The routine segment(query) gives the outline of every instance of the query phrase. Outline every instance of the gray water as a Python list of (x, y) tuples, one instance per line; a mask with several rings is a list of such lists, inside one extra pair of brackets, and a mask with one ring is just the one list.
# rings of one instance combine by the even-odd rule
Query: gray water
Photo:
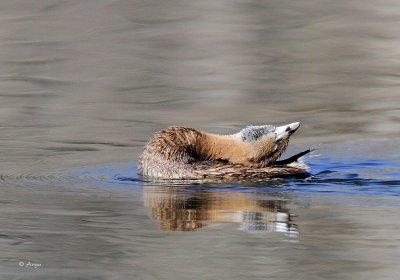
[[(0, 279), (398, 279), (400, 255), (400, 140), (400, 7), (396, 1), (129, 1), (125, 0), (85, 1), (18, 1), (0, 2), (0, 242)], [(169, 185), (144, 181), (136, 175), (138, 156), (147, 140), (154, 132), (173, 124), (184, 125), (216, 133), (233, 133), (250, 124), (285, 124), (301, 120), (302, 127), (293, 137), (288, 154), (312, 147), (318, 148), (307, 160), (312, 174), (310, 178), (224, 184), (189, 184)]]

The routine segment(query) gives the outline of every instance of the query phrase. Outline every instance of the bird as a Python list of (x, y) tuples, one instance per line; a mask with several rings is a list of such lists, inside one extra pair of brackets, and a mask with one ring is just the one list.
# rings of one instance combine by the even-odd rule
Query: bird
[(226, 135), (214, 134), (183, 126), (171, 126), (154, 134), (147, 143), (139, 159), (139, 175), (145, 178), (160, 180), (215, 180), (222, 181), (267, 179), (292, 176), (297, 177), (305, 177), (309, 175), (307, 165), (299, 159), (314, 149), (309, 149), (284, 160), (278, 160), (288, 146), (290, 136), (301, 126), (299, 121), (281, 126), (268, 125), (248, 126), (234, 134)]

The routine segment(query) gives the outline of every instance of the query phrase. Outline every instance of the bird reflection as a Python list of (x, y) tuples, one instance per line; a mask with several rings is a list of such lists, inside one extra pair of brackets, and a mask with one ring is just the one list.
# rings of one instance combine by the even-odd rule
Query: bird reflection
[(237, 190), (205, 189), (193, 189), (182, 187), (150, 186), (144, 186), (144, 205), (150, 209), (152, 218), (159, 227), (164, 230), (179, 231), (191, 231), (208, 226), (211, 222), (223, 222), (238, 223), (240, 230), (251, 232), (257, 231), (272, 232), (280, 232), (293, 237), (298, 236), (297, 226), (290, 221), (292, 217), (286, 205), (286, 201), (272, 193), (257, 195), (251, 192), (242, 192)]

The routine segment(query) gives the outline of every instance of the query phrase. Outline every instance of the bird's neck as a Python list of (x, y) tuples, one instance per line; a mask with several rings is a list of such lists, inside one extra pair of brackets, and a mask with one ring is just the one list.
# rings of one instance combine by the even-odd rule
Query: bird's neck
[(238, 139), (233, 136), (229, 135), (228, 136), (212, 134), (208, 133), (204, 133), (203, 140), (201, 144), (201, 152), (205, 157), (205, 158), (217, 160), (226, 160), (232, 163), (244, 164), (248, 162), (249, 152), (249, 144)]

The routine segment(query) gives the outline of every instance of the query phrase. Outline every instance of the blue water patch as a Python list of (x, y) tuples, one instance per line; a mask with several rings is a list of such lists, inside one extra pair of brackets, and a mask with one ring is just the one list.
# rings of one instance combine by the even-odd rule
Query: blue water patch
[(123, 187), (138, 186), (143, 184), (142, 179), (138, 175), (138, 168), (136, 164), (130, 163), (110, 163), (110, 164), (90, 166), (87, 166), (79, 168), (70, 169), (65, 171), (70, 177), (75, 177), (75, 183), (80, 183), (84, 185), (107, 187)]
[(313, 158), (313, 162), (309, 164), (314, 175), (310, 179), (297, 183), (301, 192), (310, 192), (336, 194), (367, 195), (377, 195), (400, 196), (400, 162), (393, 160), (374, 159), (364, 158), (353, 158), (343, 162), (325, 157), (321, 158)]
[(115, 163), (85, 167), (80, 169), (69, 170), (69, 174), (76, 174), (86, 185), (90, 180), (91, 185), (114, 187), (126, 187), (150, 185), (160, 185), (173, 186), (197, 189), (202, 188), (225, 189), (242, 191), (252, 190), (256, 188), (272, 192), (283, 192), (313, 194), (336, 195), (363, 195), (386, 196), (400, 196), (400, 161), (362, 158), (353, 158), (345, 162), (334, 158), (322, 157), (314, 157), (309, 159), (310, 171), (312, 175), (308, 178), (304, 179), (287, 178), (256, 182), (251, 182), (247, 181), (243, 182), (225, 183), (207, 183), (194, 181), (176, 182), (160, 182), (144, 181), (141, 177), (137, 175), (138, 169), (136, 164), (132, 163)]

